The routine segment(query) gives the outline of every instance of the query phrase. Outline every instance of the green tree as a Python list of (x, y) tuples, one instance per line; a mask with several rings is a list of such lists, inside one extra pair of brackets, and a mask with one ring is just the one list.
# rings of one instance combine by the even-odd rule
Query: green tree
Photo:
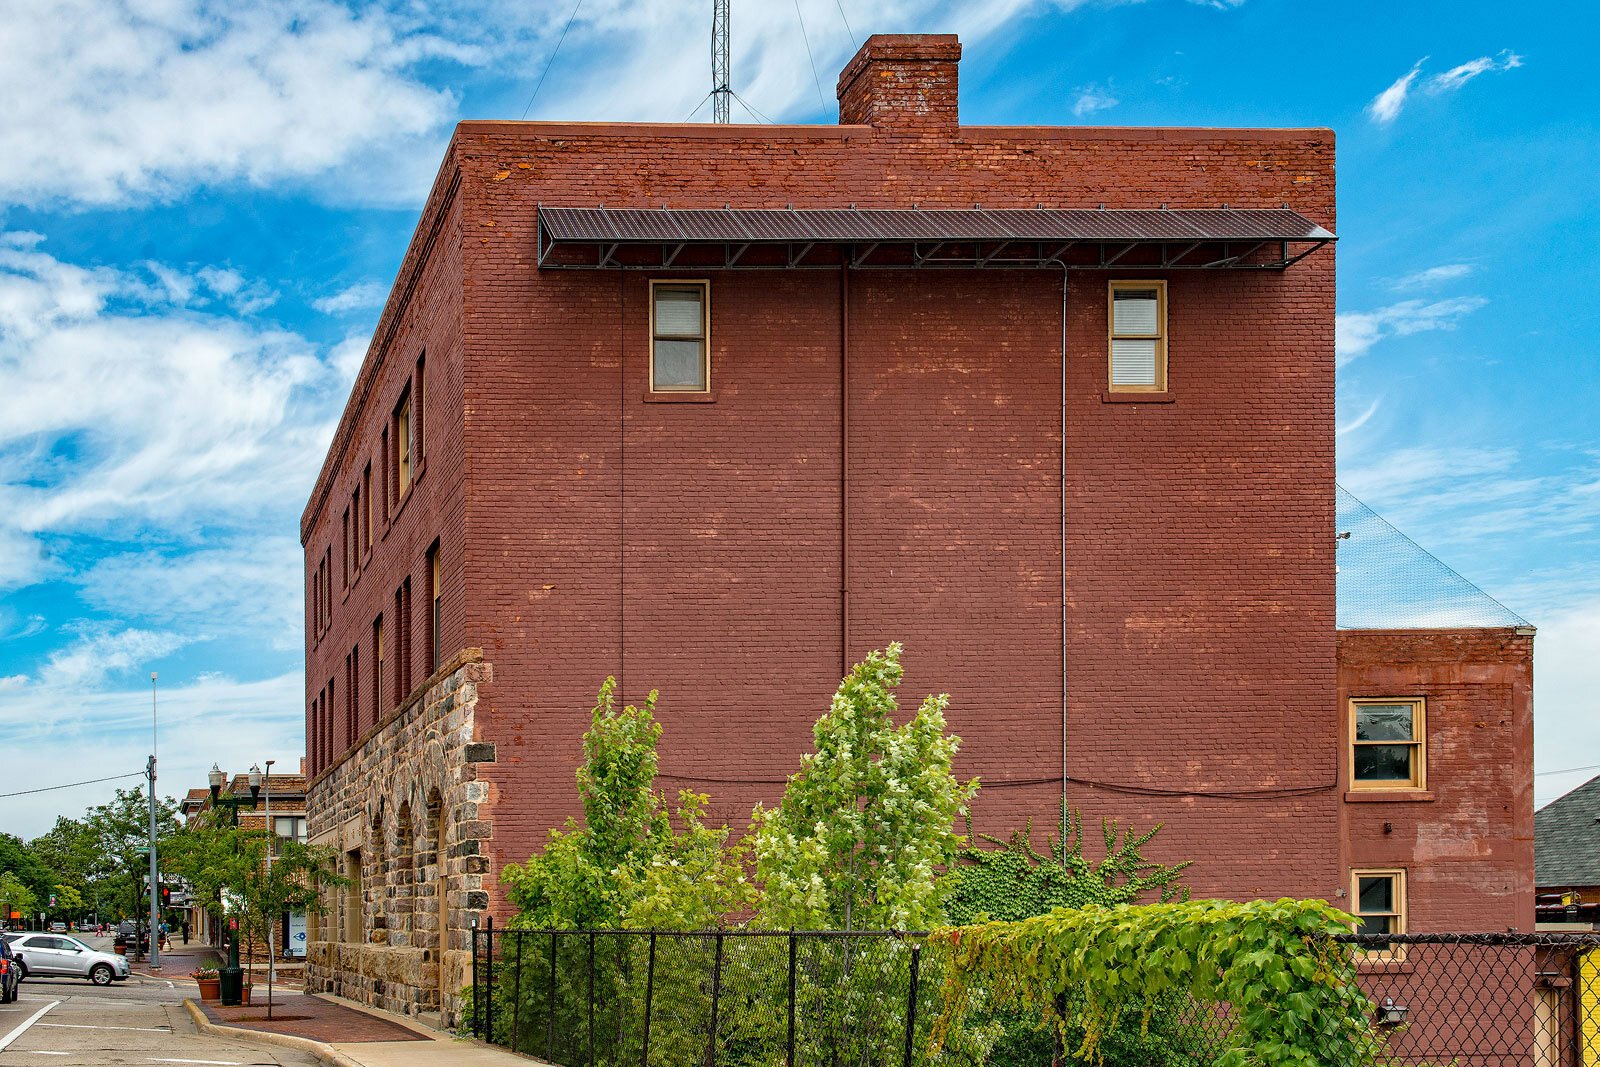
[[(236, 827), (221, 809), (209, 809), (202, 818), (167, 839), (164, 869), (183, 878), (197, 897), (216, 913), (233, 916), (250, 945), (268, 942), (268, 929), (285, 913), (319, 909), (326, 893), (348, 883), (337, 871), (333, 850), (276, 837), (268, 830)], [(272, 864), (267, 864), (268, 848), (272, 850)]]
[(829, 709), (814, 726), (815, 752), (801, 756), (802, 769), (791, 778), (779, 806), (771, 810), (756, 808), (753, 844), (757, 881), (763, 885), (762, 922), (780, 928), (817, 929), (925, 928), (943, 919), (939, 874), (955, 859), (963, 840), (953, 829), (979, 785), (976, 780), (961, 784), (951, 771), (960, 738), (945, 733), (946, 696), (929, 696), (906, 725), (894, 726), (895, 692), (902, 678), (901, 645), (894, 643), (870, 654), (843, 679)]
[(36, 911), (38, 899), (33, 890), (13, 871), (0, 872), (0, 919), (9, 922), (13, 913), (17, 913), (21, 918), (25, 919)]
[(575, 777), (585, 816), (581, 822), (570, 818), (563, 830), (551, 830), (545, 850), (522, 865), (509, 865), (501, 876), (518, 911), (514, 925), (551, 928), (610, 928), (650, 921), (712, 925), (748, 905), (749, 889), (736, 853), (728, 852), (728, 829), (707, 827), (700, 818), (707, 798), (690, 792), (681, 793), (676, 819), (654, 786), (658, 767), (657, 745), (662, 729), (653, 716), (658, 694), (652, 690), (642, 706), (616, 707), (614, 678), (608, 678), (600, 689), (582, 745), (583, 757)]
[[(135, 917), (147, 916), (149, 910), (143, 901), (145, 879), (148, 873), (149, 801), (141, 786), (131, 790), (117, 789), (112, 801), (88, 809), (84, 821), (99, 861), (90, 876), (105, 892), (104, 903)], [(179, 828), (176, 802), (170, 798), (157, 799), (157, 847), (160, 860), (164, 844)]]
[(0, 873), (9, 872), (30, 889), (35, 900), (46, 899), (56, 879), (50, 868), (18, 837), (10, 834), (0, 833)]

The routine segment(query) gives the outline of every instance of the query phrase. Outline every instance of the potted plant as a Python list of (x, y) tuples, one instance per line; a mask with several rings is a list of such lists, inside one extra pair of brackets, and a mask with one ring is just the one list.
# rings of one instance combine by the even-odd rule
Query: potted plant
[(241, 1000), (240, 1002), (242, 1006), (249, 1006), (251, 1003), (251, 984), (247, 979), (242, 986), (241, 991)]
[(203, 1002), (212, 1002), (220, 999), (220, 975), (217, 968), (201, 968), (191, 973), (191, 977), (195, 979), (199, 989), (200, 997)]

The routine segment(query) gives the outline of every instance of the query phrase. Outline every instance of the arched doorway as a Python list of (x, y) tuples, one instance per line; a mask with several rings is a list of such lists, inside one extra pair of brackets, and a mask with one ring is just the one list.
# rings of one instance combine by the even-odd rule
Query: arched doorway
[(432, 900), (435, 912), (433, 946), (436, 969), (436, 997), (442, 1025), (449, 1025), (450, 1021), (443, 1017), (448, 978), (445, 956), (449, 946), (448, 918), (449, 912), (447, 849), (447, 835), (442, 797), (438, 789), (433, 789), (428, 796), (426, 808), (428, 843), (431, 849), (431, 856), (419, 857), (419, 863), (432, 861)]

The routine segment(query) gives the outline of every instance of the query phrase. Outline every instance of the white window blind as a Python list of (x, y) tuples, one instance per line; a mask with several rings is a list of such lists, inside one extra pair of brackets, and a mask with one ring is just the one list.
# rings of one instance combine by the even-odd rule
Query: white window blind
[(699, 337), (702, 333), (702, 310), (701, 293), (699, 289), (680, 289), (658, 288), (655, 293), (655, 310), (654, 331), (657, 336), (686, 337)]
[(1156, 290), (1121, 289), (1114, 292), (1114, 310), (1113, 333), (1117, 335), (1139, 335), (1150, 336), (1159, 334), (1159, 300)]
[(1158, 384), (1157, 369), (1157, 357), (1158, 341), (1154, 339), (1115, 338), (1111, 343), (1111, 385), (1116, 386), (1154, 386)]

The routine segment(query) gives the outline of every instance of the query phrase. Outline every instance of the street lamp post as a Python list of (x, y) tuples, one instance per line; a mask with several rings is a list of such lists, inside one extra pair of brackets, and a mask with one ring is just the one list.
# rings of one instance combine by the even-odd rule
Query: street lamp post
[[(239, 823), (239, 807), (247, 805), (253, 811), (261, 790), (262, 778), (260, 767), (252, 765), (248, 778), (251, 794), (248, 799), (230, 794), (226, 797), (221, 796), (221, 788), (226, 776), (215, 763), (208, 775), (211, 800), (214, 807), (228, 807), (232, 826), (236, 831)], [(235, 920), (229, 939), (229, 964), (219, 973), (221, 998), (224, 1005), (236, 1005), (241, 1002), (243, 982), (239, 958), (237, 921)]]
[[(266, 766), (264, 793), (267, 836), (266, 871), (267, 880), (270, 887), (274, 847), (277, 835), (272, 821), (270, 807), (270, 781), (271, 769), (275, 760), (265, 760)], [(273, 985), (275, 978), (275, 931), (279, 916), (273, 915), (269, 917), (267, 932), (269, 953), (268, 966), (268, 1017), (271, 1018), (273, 993)]]

